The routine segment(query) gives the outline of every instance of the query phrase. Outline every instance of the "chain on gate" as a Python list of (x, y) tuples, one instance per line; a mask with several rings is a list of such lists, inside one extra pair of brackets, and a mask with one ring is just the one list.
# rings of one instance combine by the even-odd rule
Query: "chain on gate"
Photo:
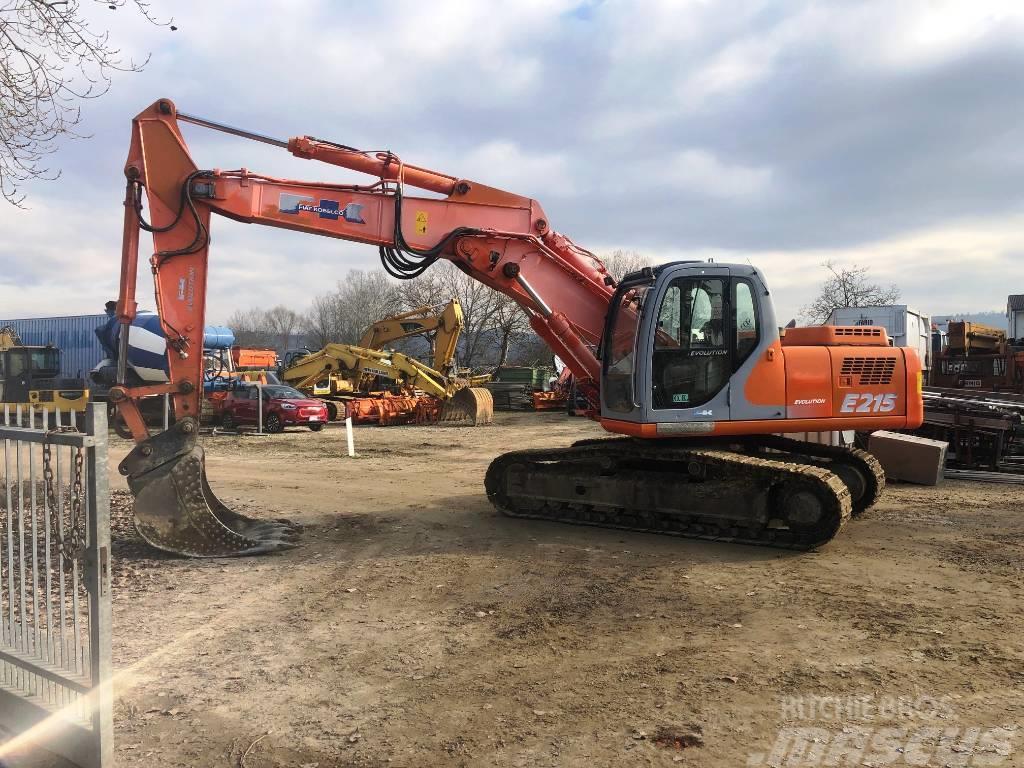
[(51, 510), (51, 533), (55, 540), (58, 551), (68, 565), (81, 558), (85, 551), (86, 544), (85, 523), (82, 512), (84, 491), (82, 480), (84, 460), (84, 455), (82, 446), (76, 447), (74, 455), (74, 468), (69, 500), (70, 516), (69, 523), (65, 532), (62, 525), (63, 521), (57, 501), (54, 483), (54, 474), (51, 463), (51, 449), (50, 436), (59, 432), (78, 432), (74, 426), (60, 426), (46, 432), (46, 439), (42, 445), (43, 471), (47, 503)]

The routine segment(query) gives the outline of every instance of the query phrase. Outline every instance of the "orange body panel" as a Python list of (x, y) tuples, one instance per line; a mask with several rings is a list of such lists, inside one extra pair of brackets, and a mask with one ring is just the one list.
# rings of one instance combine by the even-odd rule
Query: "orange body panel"
[(744, 389), (744, 396), (747, 401), (755, 405), (772, 406), (780, 406), (786, 401), (786, 368), (779, 341), (775, 341), (762, 355), (747, 380)]
[(784, 354), (786, 373), (786, 413), (789, 418), (807, 419), (826, 418), (833, 415), (833, 379), (829, 348), (821, 346), (784, 348)]

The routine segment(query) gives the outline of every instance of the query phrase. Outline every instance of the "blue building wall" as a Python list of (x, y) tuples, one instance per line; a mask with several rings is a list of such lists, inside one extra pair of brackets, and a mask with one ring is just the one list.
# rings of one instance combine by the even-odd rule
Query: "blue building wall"
[(87, 378), (90, 370), (104, 358), (103, 350), (94, 331), (108, 320), (107, 315), (102, 314), (39, 318), (17, 319), (8, 320), (0, 319), (0, 327), (9, 325), (14, 327), (26, 345), (44, 345), (51, 344), (62, 349), (62, 376), (81, 376)]

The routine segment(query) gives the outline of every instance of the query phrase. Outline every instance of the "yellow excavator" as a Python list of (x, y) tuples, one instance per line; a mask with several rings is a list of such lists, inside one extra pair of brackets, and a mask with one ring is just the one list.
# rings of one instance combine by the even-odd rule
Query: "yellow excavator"
[[(420, 403), (414, 393), (420, 390), (440, 404), (437, 415), (443, 421), (465, 422), (475, 425), (490, 423), (493, 418), (493, 402), (489, 390), (464, 386), (458, 381), (402, 353), (389, 350), (375, 350), (353, 345), (331, 343), (319, 350), (295, 361), (280, 373), (282, 380), (299, 390), (310, 393), (327, 401), (329, 417), (333, 420), (340, 416), (338, 402), (362, 408), (381, 424), (393, 422), (399, 413), (412, 417), (419, 412), (425, 418), (431, 415), (430, 403)], [(376, 376), (400, 382), (404, 395), (357, 399), (352, 381), (372, 380)]]
[[(354, 355), (357, 349), (382, 351), (385, 346), (395, 341), (417, 335), (433, 334), (433, 371), (449, 378), (455, 373), (455, 357), (459, 338), (464, 328), (464, 320), (461, 305), (456, 297), (444, 305), (424, 305), (402, 313), (385, 318), (369, 326), (363, 333), (357, 345), (346, 345)], [(319, 397), (338, 396), (358, 392), (366, 392), (373, 389), (375, 374), (359, 374), (358, 371), (335, 368), (329, 375), (304, 388), (307, 393)], [(279, 373), (314, 354), (310, 349), (288, 351)]]
[[(478, 424), (490, 423), (493, 415), (493, 402), (488, 391), (472, 387), (476, 382), (455, 376), (455, 359), (458, 340), (465, 324), (460, 302), (455, 297), (444, 305), (426, 305), (377, 321), (365, 330), (358, 345), (331, 343), (320, 350), (291, 358), (281, 373), (282, 380), (299, 390), (327, 401), (330, 420), (334, 420), (343, 414), (340, 404), (358, 421), (373, 421), (383, 424), (434, 418)], [(403, 353), (384, 349), (385, 345), (404, 338), (433, 333), (433, 368)], [(385, 392), (375, 385), (378, 377), (393, 380), (399, 392)], [(417, 392), (423, 392), (428, 398), (421, 400)], [(371, 392), (375, 394), (366, 398), (359, 395)]]
[(61, 350), (54, 346), (24, 345), (16, 329), (10, 326), (0, 327), (0, 413), (5, 405), (9, 408), (20, 406), (54, 411), (83, 413), (89, 400), (89, 392), (82, 378), (61, 378)]

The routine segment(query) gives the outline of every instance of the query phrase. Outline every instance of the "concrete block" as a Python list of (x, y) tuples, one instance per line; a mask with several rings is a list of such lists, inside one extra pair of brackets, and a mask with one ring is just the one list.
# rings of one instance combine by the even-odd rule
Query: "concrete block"
[(943, 476), (948, 443), (941, 441), (887, 431), (877, 431), (870, 435), (868, 441), (868, 449), (880, 462), (888, 479), (896, 480), (925, 485), (937, 485)]

